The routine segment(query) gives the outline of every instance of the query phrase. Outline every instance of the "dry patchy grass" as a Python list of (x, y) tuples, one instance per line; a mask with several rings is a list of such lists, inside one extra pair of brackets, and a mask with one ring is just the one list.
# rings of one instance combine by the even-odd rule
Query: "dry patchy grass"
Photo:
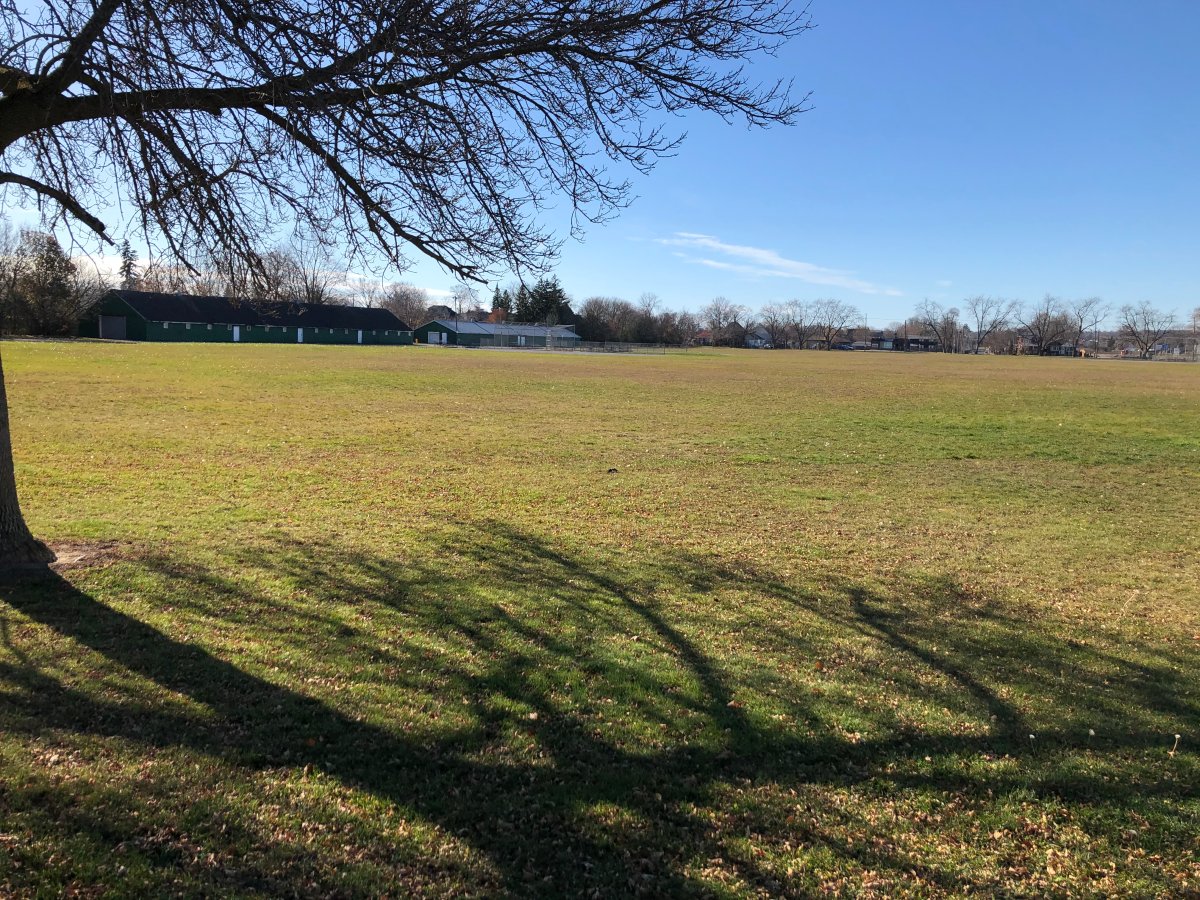
[(0, 886), (5, 892), (299, 896), (460, 895), (1158, 894), (1200, 891), (1197, 719), (1200, 369), (1192, 366), (836, 353), (696, 353), (651, 359), (432, 349), (4, 344), (24, 504), (36, 532), (82, 556), (53, 579), (5, 586), (0, 617)]

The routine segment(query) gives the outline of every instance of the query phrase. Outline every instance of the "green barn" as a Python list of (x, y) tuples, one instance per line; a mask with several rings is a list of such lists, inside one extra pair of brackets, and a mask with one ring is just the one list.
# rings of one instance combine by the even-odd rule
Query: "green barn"
[(387, 309), (305, 303), (257, 302), (218, 297), (124, 290), (107, 291), (80, 320), (78, 334), (82, 337), (143, 341), (198, 342), (291, 343), (404, 345), (414, 343), (410, 328)]
[(415, 329), (414, 336), (417, 342), (422, 343), (476, 347), (543, 348), (550, 347), (573, 348), (579, 345), (580, 338), (569, 326), (520, 323), (497, 323), (460, 321), (453, 319), (436, 319)]

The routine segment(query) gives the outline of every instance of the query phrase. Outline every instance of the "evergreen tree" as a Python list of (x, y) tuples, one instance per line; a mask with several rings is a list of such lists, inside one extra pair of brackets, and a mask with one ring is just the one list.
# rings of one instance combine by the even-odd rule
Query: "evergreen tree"
[(569, 301), (556, 276), (541, 278), (530, 292), (530, 308), (531, 318), (526, 321), (549, 324), (559, 324), (567, 316), (571, 315)]
[(127, 238), (121, 243), (120, 254), (121, 261), (119, 271), (122, 289), (134, 289), (137, 285), (139, 278), (137, 262), (137, 253), (131, 246)]
[(532, 307), (530, 290), (522, 283), (518, 289), (514, 304), (514, 312), (516, 320), (520, 322), (531, 322), (536, 320), (533, 318), (534, 312)]
[(53, 335), (70, 333), (81, 311), (83, 299), (78, 288), (75, 267), (53, 234), (24, 230), (17, 253), (21, 260), (22, 276), (18, 286), (16, 328), (29, 334)]

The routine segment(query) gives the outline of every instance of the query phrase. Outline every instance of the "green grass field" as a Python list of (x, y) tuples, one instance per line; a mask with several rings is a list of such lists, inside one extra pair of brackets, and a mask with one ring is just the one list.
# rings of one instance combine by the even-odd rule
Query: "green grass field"
[(389, 348), (4, 343), (19, 480), (28, 521), (52, 545), (91, 556), (52, 579), (4, 586), (0, 606), (0, 894), (315, 896), (938, 895), (1163, 895), (1200, 891), (1200, 365), (814, 352), (702, 352), (646, 358)]

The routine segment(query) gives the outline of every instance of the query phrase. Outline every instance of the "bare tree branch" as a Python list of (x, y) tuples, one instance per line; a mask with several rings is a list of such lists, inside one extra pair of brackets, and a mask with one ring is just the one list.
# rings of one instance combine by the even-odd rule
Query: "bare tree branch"
[(28, 189), (55, 201), (91, 229), (105, 242), (111, 245), (113, 241), (106, 233), (106, 225), (86, 210), (70, 195), (64, 191), (31, 178), (10, 172), (2, 172), (0, 176), (0, 184), (11, 183)]
[(609, 165), (614, 161), (644, 172), (680, 141), (661, 127), (675, 114), (694, 108), (759, 126), (791, 122), (807, 105), (793, 98), (788, 83), (756, 84), (742, 66), (810, 27), (807, 11), (782, 0), (533, 0), (279, 0), (268, 5), (248, 0), (35, 0), (0, 7), (12, 44), (0, 58), (0, 162), (52, 189), (72, 215), (109, 205), (111, 188), (141, 214), (141, 226), (176, 258), (251, 256), (258, 239), (283, 227), (344, 233), (350, 256), (379, 251), (403, 267), (407, 250), (430, 256), (458, 276), (475, 279), (500, 264), (518, 273), (545, 268), (558, 244), (535, 220), (552, 195), (566, 195), (575, 233), (583, 222), (602, 222), (628, 204), (630, 185)]
[(35, 90), (37, 94), (46, 97), (52, 97), (71, 85), (78, 77), (82, 69), (85, 54), (95, 43), (125, 0), (102, 0), (84, 26), (73, 38), (58, 61), (58, 67), (44, 78), (39, 80)]

